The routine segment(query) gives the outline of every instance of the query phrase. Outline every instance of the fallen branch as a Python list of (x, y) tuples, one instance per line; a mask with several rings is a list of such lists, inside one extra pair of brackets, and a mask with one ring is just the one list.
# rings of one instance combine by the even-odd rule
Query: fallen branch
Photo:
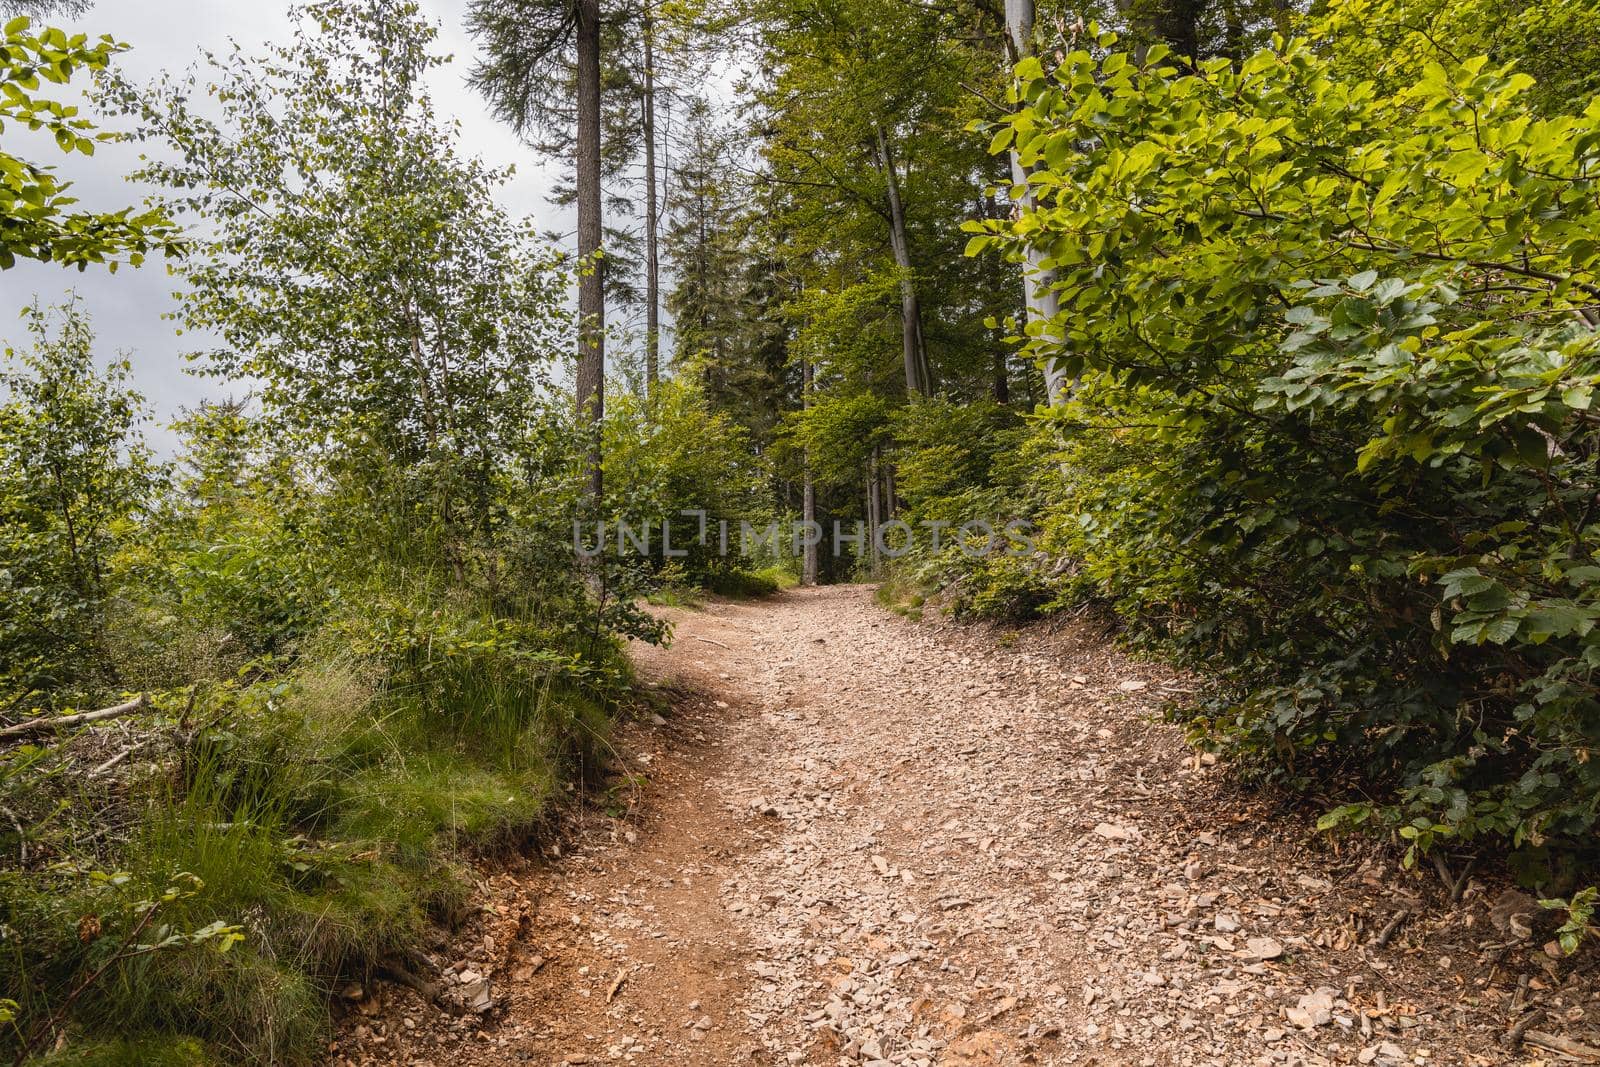
[(1410, 917), (1410, 911), (1406, 909), (1399, 909), (1373, 940), (1372, 944), (1381, 947), (1386, 946), (1400, 927)]
[(99, 777), (108, 773), (130, 755), (146, 745), (148, 740), (136, 742), (127, 746), (110, 758), (89, 772), (87, 777), (91, 779)]
[(42, 733), (53, 733), (62, 729), (123, 716), (152, 706), (148, 694), (142, 694), (135, 699), (122, 704), (95, 711), (58, 716), (44, 716), (12, 726), (0, 729), (0, 742)]
[(691, 636), (696, 639), (730, 651), (734, 651), (729, 646), (721, 642), (695, 634)]
[(607, 992), (605, 1000), (607, 1004), (611, 1003), (621, 989), (625, 982), (627, 977), (627, 970), (620, 967), (617, 973), (610, 985)]
[(1562, 1036), (1534, 1030), (1528, 1030), (1525, 1035), (1525, 1040), (1529, 1044), (1575, 1058), (1600, 1063), (1600, 1050)]
[(1513, 1050), (1520, 1048), (1527, 1037), (1530, 1030), (1544, 1015), (1544, 1011), (1536, 1009), (1528, 1012), (1502, 1037), (1501, 1041), (1504, 1046)]

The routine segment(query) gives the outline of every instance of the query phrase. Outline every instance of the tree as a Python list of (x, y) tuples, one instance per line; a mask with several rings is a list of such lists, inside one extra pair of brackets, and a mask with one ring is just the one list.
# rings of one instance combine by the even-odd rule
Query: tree
[(1335, 62), (1353, 77), (1372, 77), (1384, 92), (1397, 92), (1418, 80), (1430, 62), (1449, 64), (1467, 56), (1486, 55), (1494, 64), (1512, 63), (1535, 79), (1526, 99), (1542, 114), (1582, 112), (1600, 89), (1600, 9), (1575, 0), (1345, 0), (1322, 9), (1315, 28), (1319, 38), (1340, 40)]
[(75, 692), (104, 689), (114, 680), (106, 645), (106, 610), (113, 588), (113, 558), (127, 537), (131, 521), (148, 502), (159, 473), (137, 429), (144, 416), (144, 400), (128, 386), (129, 364), (120, 360), (98, 370), (93, 359), (93, 333), (77, 307), (70, 303), (52, 312), (35, 305), (25, 315), (33, 350), (6, 349), (0, 381), (0, 499), (0, 639), (0, 703), (8, 704), (36, 690), (55, 689), (69, 701)]
[(38, 17), (62, 16), (76, 18), (88, 12), (93, 7), (93, 0), (4, 0), (0, 5), (0, 15), (12, 16), (23, 15)]
[(1288, 40), (1236, 63), (1225, 56), (1190, 65), (1157, 47), (1133, 56), (1104, 39), (1065, 54), (1051, 71), (1023, 62), (1023, 105), (1007, 125), (1040, 193), (1034, 209), (977, 237), (978, 246), (1027, 244), (1054, 263), (1062, 310), (1030, 350), (1059, 357), (1081, 385), (1052, 421), (1069, 442), (1057, 550), (1075, 561), (1074, 585), (1119, 608), (1134, 626), (1220, 678), (1216, 697), (1189, 710), (1197, 727), (1256, 773), (1361, 794), (1323, 825), (1380, 825), (1412, 843), (1410, 862), (1434, 842), (1500, 839), (1534, 872), (1554, 848), (1593, 855), (1600, 785), (1587, 759), (1597, 742), (1600, 647), (1600, 427), (1592, 413), (1600, 372), (1597, 180), (1592, 167), (1600, 108), (1542, 118), (1530, 77), (1481, 57), (1426, 64), (1402, 90), (1380, 94), (1366, 74), (1347, 71), (1338, 39)]
[[(603, 247), (602, 124), (602, 10), (599, 0), (473, 0), (468, 27), (484, 44), (486, 53), (473, 78), (501, 118), (519, 133), (563, 128), (569, 114), (576, 131), (574, 146), (577, 212), (577, 256), (579, 276), (576, 403), (580, 416), (592, 428), (588, 467), (593, 498), (598, 503), (603, 487), (601, 447), (604, 412), (605, 278), (607, 264)], [(566, 108), (553, 89), (566, 84), (563, 74), (569, 55), (576, 72), (573, 109)]]
[[(436, 120), (421, 79), (442, 60), (428, 51), (435, 34), (412, 3), (395, 0), (321, 0), (292, 9), (300, 30), (295, 41), (254, 57), (236, 49), (211, 61), (209, 85), (194, 75), (138, 92), (123, 86), (118, 98), (176, 150), (140, 175), (172, 188), (179, 208), (206, 221), (208, 236), (186, 267), (185, 326), (221, 335), (223, 344), (202, 356), (210, 373), (259, 381), (269, 416), (310, 458), (339, 465), (355, 479), (396, 479), (423, 526), (451, 539), (488, 528), (490, 490), (503, 456), (515, 450), (540, 403), (545, 361), (565, 324), (554, 260), (524, 223), (509, 218), (493, 200), (502, 175), (460, 156)], [(196, 99), (220, 100), (217, 119), (196, 111)]]
[(641, 103), (644, 150), (646, 260), (646, 388), (652, 395), (656, 390), (660, 375), (660, 299), (659, 253), (660, 219), (656, 154), (657, 143), (656, 56), (656, 20), (648, 0), (642, 14), (643, 80)]
[[(180, 250), (177, 231), (160, 209), (98, 213), (71, 210), (70, 184), (59, 179), (52, 171), (0, 150), (0, 270), (12, 267), (18, 257), (75, 265), (81, 270), (91, 263), (109, 262), (114, 271), (120, 257), (137, 266), (153, 248), (175, 256)], [(114, 134), (99, 131), (71, 105), (34, 95), (42, 81), (64, 86), (75, 72), (107, 70), (112, 56), (126, 48), (105, 36), (91, 44), (83, 33), (69, 37), (58, 28), (33, 32), (31, 20), (23, 14), (5, 23), (3, 60), (0, 64), (0, 132), (9, 124), (50, 135), (62, 150), (92, 155), (96, 145), (115, 138)]]
[(774, 2), (758, 10), (762, 39), (774, 75), (760, 94), (769, 116), (769, 132), (764, 149), (772, 180), (790, 185), (797, 199), (827, 197), (843, 210), (870, 213), (888, 245), (899, 306), (902, 377), (907, 394), (930, 393), (933, 385), (924, 329), (917, 260), (905, 193), (902, 150), (914, 141), (954, 86), (934, 14), (911, 6), (874, 0), (855, 0), (851, 3), (822, 6)]
[[(1054, 273), (1046, 266), (1043, 252), (1028, 244), (1022, 255), (1026, 313), (1025, 334), (1037, 337), (1059, 314), (1059, 304), (1054, 287)], [(1015, 67), (1031, 59), (1036, 64), (1035, 7), (1033, 0), (1005, 0), (1006, 25), (1011, 65)], [(1046, 356), (1041, 366), (1046, 402), (1052, 406), (1063, 404), (1070, 389), (1070, 380), (1061, 370), (1058, 356)], [(1035, 195), (1019, 153), (1013, 147), (1009, 154), (1013, 184), (1019, 197), (1019, 208), (1025, 213), (1036, 207)], [(1017, 93), (1014, 86), (1010, 97), (1017, 103)]]

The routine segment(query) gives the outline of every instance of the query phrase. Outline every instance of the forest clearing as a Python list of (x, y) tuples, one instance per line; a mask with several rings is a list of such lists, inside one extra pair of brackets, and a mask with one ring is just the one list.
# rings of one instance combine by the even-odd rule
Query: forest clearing
[(49, 1067), (367, 1064), (1252, 1065), (1539, 1065), (1600, 1060), (1600, 6), (1571, 0), (0, 0), (0, 1061)]

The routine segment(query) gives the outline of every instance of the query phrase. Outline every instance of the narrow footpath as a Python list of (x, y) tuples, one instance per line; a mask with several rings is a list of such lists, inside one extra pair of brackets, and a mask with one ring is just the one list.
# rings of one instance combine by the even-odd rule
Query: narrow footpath
[(1158, 718), (1162, 701), (1192, 683), (1124, 655), (1086, 624), (1007, 633), (902, 619), (875, 605), (870, 587), (846, 585), (669, 613), (678, 633), (670, 649), (636, 648), (640, 674), (663, 694), (662, 713), (619, 732), (619, 775), (560, 854), (486, 876), (481, 915), (436, 960), (457, 978), (487, 979), (495, 1007), (456, 1019), (423, 1004), (412, 990), (386, 986), (349, 1008), (332, 1062), (445, 1065), (998, 1065), (1529, 1064), (1583, 1062), (1600, 1037), (1595, 981), (1519, 934), (1519, 895), (1466, 877), (1454, 903), (1437, 873), (1402, 872), (1392, 855), (1368, 842), (1328, 842), (1305, 816), (1238, 788)]

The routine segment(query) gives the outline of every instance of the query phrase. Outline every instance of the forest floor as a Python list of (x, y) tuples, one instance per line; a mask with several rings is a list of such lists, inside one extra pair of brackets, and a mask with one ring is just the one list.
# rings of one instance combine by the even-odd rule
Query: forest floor
[[(487, 979), (493, 1008), (452, 1018), (400, 986), (353, 992), (330, 1057), (340, 1063), (742, 1065), (746, 1064), (1109, 1065), (1381, 1064), (1471, 1065), (1587, 1062), (1600, 1042), (1600, 992), (1586, 967), (1552, 959), (1510, 917), (1532, 903), (1493, 879), (1467, 878), (1455, 903), (1436, 873), (1402, 872), (1393, 854), (1369, 842), (1332, 842), (1314, 832), (1310, 816), (1238, 787), (1158, 718), (1162, 700), (1192, 683), (1127, 656), (1085, 623), (1002, 631), (902, 619), (877, 606), (868, 586), (795, 590), (767, 600), (669, 611), (678, 633), (670, 649), (637, 648), (638, 670), (668, 698), (662, 714), (619, 731), (617, 786), (588, 807), (557, 856), (484, 869), (479, 916), (434, 959), (467, 988)], [(1513, 1051), (1503, 1040), (1513, 1027), (1524, 1037)]]

